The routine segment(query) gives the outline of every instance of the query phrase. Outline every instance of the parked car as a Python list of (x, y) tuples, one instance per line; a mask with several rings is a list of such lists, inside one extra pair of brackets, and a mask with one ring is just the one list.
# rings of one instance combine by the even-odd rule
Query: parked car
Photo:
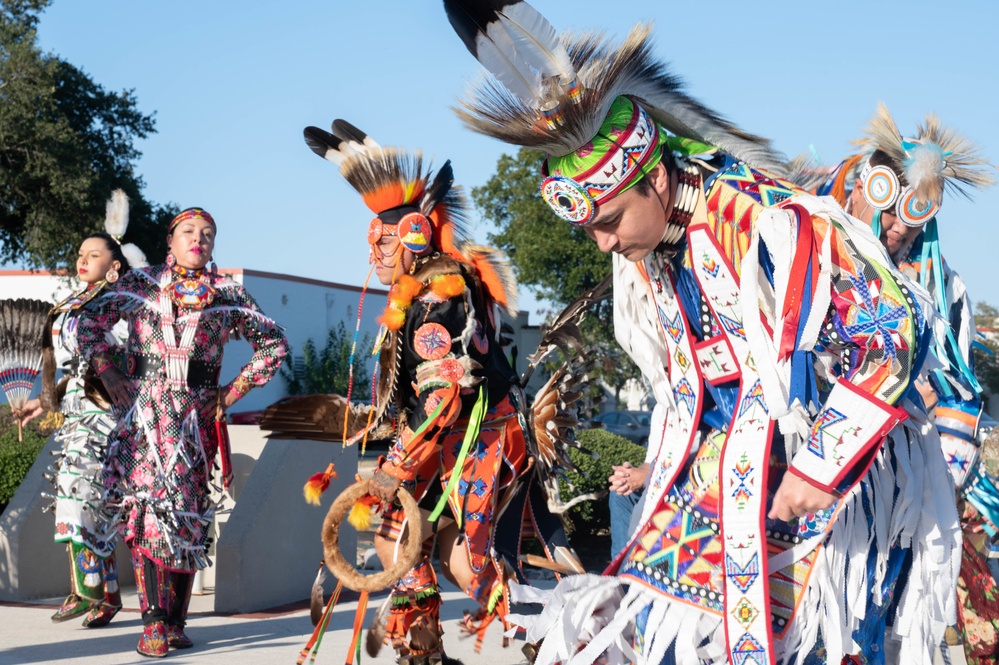
[(650, 429), (651, 413), (646, 411), (611, 411), (599, 414), (589, 421), (590, 428), (598, 428), (623, 437), (633, 442), (644, 446), (648, 444)]

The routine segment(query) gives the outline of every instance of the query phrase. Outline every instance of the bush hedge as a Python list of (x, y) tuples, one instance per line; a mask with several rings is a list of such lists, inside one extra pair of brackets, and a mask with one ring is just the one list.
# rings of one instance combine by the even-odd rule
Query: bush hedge
[[(628, 461), (637, 466), (645, 462), (646, 448), (633, 443), (622, 437), (600, 429), (589, 429), (578, 431), (577, 437), (583, 447), (594, 455), (570, 448), (569, 457), (585, 476), (572, 472), (566, 474), (576, 488), (574, 492), (562, 481), (561, 486), (562, 497), (565, 502), (578, 495), (608, 490), (607, 478), (613, 473), (612, 466)], [(602, 498), (578, 504), (569, 510), (567, 514), (570, 529), (574, 537), (599, 535), (609, 530), (610, 517), (607, 499), (605, 493)]]
[(38, 425), (41, 418), (34, 420), (25, 427), (23, 433), (23, 442), (18, 442), (18, 427), (13, 422), (9, 405), (3, 403), (0, 407), (0, 513), (2, 513), (28, 472), (52, 432), (50, 429), (42, 429)]

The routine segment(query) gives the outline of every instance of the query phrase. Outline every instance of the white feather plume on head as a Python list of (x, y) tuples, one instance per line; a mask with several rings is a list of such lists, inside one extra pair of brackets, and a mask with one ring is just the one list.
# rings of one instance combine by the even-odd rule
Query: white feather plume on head
[(146, 257), (143, 251), (136, 245), (132, 243), (127, 243), (121, 246), (122, 252), (129, 263), (131, 269), (146, 267), (149, 265)]
[(120, 239), (125, 233), (127, 229), (129, 221), (129, 199), (122, 189), (117, 189), (112, 192), (111, 198), (107, 201), (106, 208), (105, 229), (108, 234), (115, 238)]
[(932, 201), (940, 206), (945, 188), (969, 197), (967, 187), (984, 188), (994, 183), (994, 179), (988, 171), (988, 163), (980, 154), (976, 146), (952, 129), (944, 127), (935, 114), (928, 114), (924, 123), (917, 126), (916, 136), (912, 138), (903, 137), (886, 106), (880, 101), (874, 116), (866, 129), (866, 136), (854, 142), (863, 148), (868, 156), (879, 150), (893, 161), (892, 168), (905, 185), (911, 186), (920, 202)]
[(934, 143), (918, 143), (906, 150), (906, 156), (902, 163), (905, 177), (916, 192), (918, 201), (924, 204), (931, 201), (939, 205), (942, 199), (944, 181), (943, 174), (946, 163), (942, 148)]

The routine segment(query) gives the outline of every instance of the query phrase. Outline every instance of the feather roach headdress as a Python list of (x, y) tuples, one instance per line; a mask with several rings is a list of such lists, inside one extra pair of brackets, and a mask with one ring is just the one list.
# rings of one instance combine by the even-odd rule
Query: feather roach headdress
[(543, 150), (553, 156), (565, 155), (586, 147), (597, 134), (617, 97), (631, 97), (657, 122), (675, 135), (716, 146), (751, 164), (781, 173), (783, 160), (764, 139), (741, 130), (684, 93), (682, 81), (653, 55), (650, 25), (638, 24), (621, 44), (597, 34), (559, 36), (545, 18), (525, 2), (496, 0), (443, 0), (451, 24), (473, 55), (496, 78), (484, 80), (461, 102), (457, 114), (473, 130), (512, 144)]
[(467, 204), (460, 188), (454, 185), (452, 164), (448, 161), (435, 173), (424, 166), (421, 152), (381, 146), (365, 133), (347, 121), (336, 119), (332, 125), (332, 134), (313, 126), (304, 130), (305, 142), (316, 154), (338, 165), (345, 179), (361, 196), (367, 206), (376, 216), (369, 228), (369, 242), (376, 236), (380, 237), (383, 227), (394, 227), (403, 246), (422, 257), (438, 251), (460, 262), (473, 265), (494, 300), (512, 312), (516, 309), (514, 280), (505, 256), (493, 248), (472, 243), (467, 232)]
[(111, 197), (106, 203), (105, 231), (115, 239), (121, 247), (122, 251), (132, 268), (144, 267), (148, 265), (145, 255), (139, 247), (132, 243), (122, 244), (122, 239), (127, 229), (129, 222), (129, 199), (122, 189), (113, 190)]
[[(866, 127), (866, 136), (853, 142), (863, 149), (863, 154), (867, 161), (860, 163), (860, 175), (864, 188), (864, 193), (873, 207), (884, 210), (897, 203), (897, 210), (902, 221), (912, 226), (918, 226), (932, 218), (941, 205), (944, 191), (948, 190), (969, 197), (968, 188), (981, 188), (991, 185), (994, 181), (987, 163), (972, 143), (952, 129), (943, 127), (935, 114), (928, 114), (923, 124), (918, 125), (915, 137), (903, 137), (884, 103), (879, 103), (875, 114)], [(882, 153), (887, 159), (887, 163), (876, 165), (875, 153)]]

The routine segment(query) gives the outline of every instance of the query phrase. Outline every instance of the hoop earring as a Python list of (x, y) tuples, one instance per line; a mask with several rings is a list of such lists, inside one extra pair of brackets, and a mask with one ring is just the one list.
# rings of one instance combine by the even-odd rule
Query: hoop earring
[(107, 272), (105, 276), (105, 280), (109, 283), (115, 283), (119, 278), (119, 273), (113, 268)]
[(173, 253), (168, 253), (165, 263), (169, 268), (173, 268), (176, 264), (176, 258), (171, 254)]

